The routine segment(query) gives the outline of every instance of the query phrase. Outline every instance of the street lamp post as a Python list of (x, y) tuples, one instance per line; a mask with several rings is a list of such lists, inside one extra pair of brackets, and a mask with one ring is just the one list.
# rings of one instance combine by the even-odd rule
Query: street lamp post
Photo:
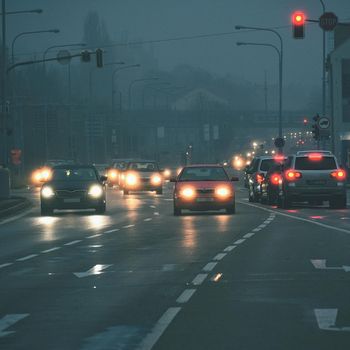
[[(260, 31), (265, 31), (274, 33), (278, 38), (280, 42), (280, 62), (279, 69), (280, 83), (281, 89), (282, 91), (283, 81), (283, 40), (281, 35), (276, 30), (269, 28), (261, 27), (239, 26), (235, 26), (235, 29), (239, 30), (244, 29)], [(283, 138), (282, 114), (283, 102), (283, 95), (281, 90), (281, 97), (279, 103), (279, 115), (278, 132), (279, 138)]]
[[(326, 113), (326, 34), (325, 30), (322, 29), (323, 35), (323, 46), (322, 65), (322, 72), (323, 70), (322, 76), (323, 74), (322, 81), (322, 112), (324, 117)], [(320, 2), (322, 6), (323, 14), (327, 11), (326, 10), (325, 4), (323, 0), (320, 0)]]
[(140, 82), (149, 81), (155, 81), (160, 79), (156, 77), (151, 77), (153, 78), (145, 78), (133, 80), (129, 85), (128, 94), (128, 100), (129, 108), (127, 109), (131, 110), (132, 104), (132, 87), (136, 84)]

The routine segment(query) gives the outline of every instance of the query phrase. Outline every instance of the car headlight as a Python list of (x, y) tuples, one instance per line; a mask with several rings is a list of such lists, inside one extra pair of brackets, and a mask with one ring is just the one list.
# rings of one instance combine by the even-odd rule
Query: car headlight
[(227, 198), (231, 196), (232, 195), (232, 191), (229, 188), (225, 187), (218, 187), (215, 191), (216, 195), (220, 198)]
[(108, 178), (112, 179), (116, 179), (118, 175), (117, 171), (113, 170), (109, 171), (107, 175), (108, 177)]
[(41, 172), (41, 181), (48, 181), (51, 177), (51, 170), (46, 168), (47, 169), (43, 169)]
[(134, 186), (138, 184), (138, 178), (136, 174), (128, 174), (126, 177), (126, 184), (130, 186)]
[(165, 178), (170, 178), (171, 176), (171, 170), (170, 169), (166, 169), (165, 168), (164, 173)]
[(92, 197), (94, 198), (98, 198), (102, 196), (103, 194), (103, 190), (101, 186), (99, 185), (92, 185), (89, 190), (88, 194)]
[(32, 181), (35, 182), (41, 182), (42, 176), (41, 171), (39, 170), (35, 170), (37, 171), (33, 172), (32, 177)]
[(195, 191), (194, 189), (190, 187), (187, 187), (183, 189), (180, 192), (180, 196), (186, 199), (193, 199), (195, 196)]
[(151, 177), (151, 182), (153, 185), (157, 185), (161, 184), (162, 180), (161, 176), (156, 174)]
[(48, 186), (46, 186), (42, 188), (41, 193), (42, 197), (46, 198), (50, 198), (54, 196), (55, 194), (54, 190), (50, 187)]

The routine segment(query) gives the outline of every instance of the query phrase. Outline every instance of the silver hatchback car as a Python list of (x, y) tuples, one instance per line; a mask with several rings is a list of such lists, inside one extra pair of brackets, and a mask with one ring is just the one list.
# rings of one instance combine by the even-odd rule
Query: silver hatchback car
[(340, 167), (336, 158), (330, 151), (320, 151), (302, 151), (290, 157), (285, 165), (282, 176), (282, 181), (280, 185), (278, 197), (278, 207), (287, 209), (295, 202), (303, 202), (307, 201), (311, 204), (321, 204), (325, 201), (329, 201), (330, 207), (339, 209), (346, 208), (347, 201), (346, 194), (346, 171)]

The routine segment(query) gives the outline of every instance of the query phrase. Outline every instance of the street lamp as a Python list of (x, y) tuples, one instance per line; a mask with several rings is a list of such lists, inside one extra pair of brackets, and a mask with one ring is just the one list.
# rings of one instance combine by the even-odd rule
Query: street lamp
[(43, 33), (54, 33), (56, 34), (60, 32), (60, 30), (58, 29), (48, 29), (50, 30), (45, 30), (29, 31), (20, 33), (15, 36), (12, 42), (11, 49), (12, 63), (14, 63), (14, 47), (15, 43), (19, 37), (26, 35), (38, 34)]
[(116, 75), (119, 71), (133, 68), (137, 68), (141, 67), (141, 64), (133, 64), (135, 65), (130, 65), (123, 67), (115, 69), (112, 74), (112, 112), (114, 112), (115, 103), (114, 99), (115, 93), (115, 79)]
[[(323, 47), (322, 66), (323, 73), (322, 84), (322, 111), (324, 117), (326, 113), (326, 33), (324, 29), (322, 29), (323, 33)], [(323, 14), (327, 11), (326, 10), (325, 4), (323, 0), (320, 0), (321, 6), (322, 6)]]
[[(260, 31), (265, 31), (273, 33), (279, 38), (280, 44), (280, 63), (279, 67), (280, 85), (283, 86), (283, 40), (281, 35), (276, 30), (269, 28), (262, 27), (258, 27), (244, 26), (239, 25), (234, 27), (236, 30), (240, 30), (244, 29)], [(283, 97), (281, 92), (281, 97), (279, 103), (279, 127), (278, 125), (279, 132), (278, 134), (280, 139), (283, 135), (282, 124), (282, 105)]]
[(132, 106), (131, 102), (132, 94), (132, 87), (137, 83), (147, 81), (155, 81), (160, 79), (157, 77), (151, 77), (153, 78), (149, 78), (137, 79), (133, 81), (129, 84), (128, 95), (128, 102), (129, 106), (128, 107), (130, 111)]
[(280, 108), (279, 113), (279, 124), (278, 129), (279, 137), (281, 137), (282, 133), (282, 112), (281, 108), (282, 104), (282, 59), (282, 53), (278, 47), (272, 44), (266, 43), (245, 42), (237, 42), (237, 46), (257, 46), (270, 47), (274, 49), (277, 52), (279, 60), (279, 104)]

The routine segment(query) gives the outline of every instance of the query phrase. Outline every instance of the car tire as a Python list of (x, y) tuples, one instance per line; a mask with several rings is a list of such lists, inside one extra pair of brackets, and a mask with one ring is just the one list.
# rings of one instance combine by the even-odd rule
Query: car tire
[(330, 206), (330, 208), (335, 209), (346, 209), (347, 207), (347, 200), (346, 195), (341, 195), (343, 196), (339, 196), (331, 198), (329, 202)]
[(53, 215), (54, 209), (48, 207), (43, 205), (41, 205), (41, 216), (48, 216)]
[(162, 195), (163, 193), (163, 189), (161, 188), (162, 189), (157, 189), (156, 192), (157, 195)]
[(125, 189), (123, 191), (124, 196), (125, 195), (129, 195), (129, 191)]
[(230, 215), (232, 215), (236, 213), (236, 207), (235, 202), (233, 205), (227, 208), (226, 209), (226, 213)]
[(103, 204), (96, 208), (95, 210), (97, 214), (104, 214), (106, 211), (106, 203), (103, 203)]

